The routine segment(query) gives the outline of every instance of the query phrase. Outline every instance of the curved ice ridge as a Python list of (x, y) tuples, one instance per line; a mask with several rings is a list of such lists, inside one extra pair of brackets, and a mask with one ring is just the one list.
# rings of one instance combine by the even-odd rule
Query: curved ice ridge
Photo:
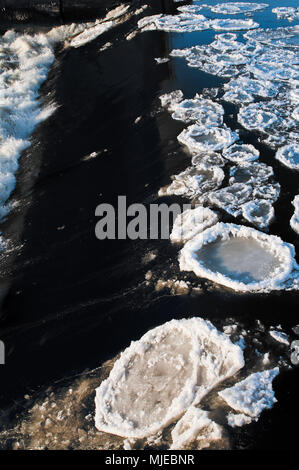
[[(124, 351), (116, 362), (109, 376), (96, 390), (96, 408), (95, 423), (98, 430), (131, 438), (144, 438), (155, 434), (178, 419), (189, 408), (199, 403), (204, 396), (219, 383), (233, 375), (244, 366), (244, 362), (242, 350), (231, 342), (227, 336), (219, 332), (211, 323), (200, 318), (173, 320), (149, 331), (138, 341), (134, 342)], [(175, 430), (173, 438), (177, 435)]]
[(295, 260), (295, 251), (293, 245), (284, 242), (277, 236), (265, 234), (252, 228), (231, 224), (226, 224), (220, 222), (196, 236), (185, 244), (180, 253), (179, 258), (180, 270), (185, 271), (193, 271), (198, 277), (205, 278), (237, 291), (250, 292), (256, 291), (261, 292), (284, 289), (284, 284), (295, 274), (298, 278), (298, 266)]

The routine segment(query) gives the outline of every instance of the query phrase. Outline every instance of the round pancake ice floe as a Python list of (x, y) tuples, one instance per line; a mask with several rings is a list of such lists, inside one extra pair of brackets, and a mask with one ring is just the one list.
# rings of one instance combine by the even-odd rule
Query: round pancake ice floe
[(233, 344), (227, 336), (219, 332), (211, 323), (200, 318), (173, 320), (149, 331), (138, 341), (134, 342), (124, 351), (116, 362), (109, 376), (96, 390), (96, 408), (95, 423), (98, 430), (130, 438), (142, 438), (156, 434), (166, 426), (175, 421), (191, 406), (198, 404), (203, 397), (220, 382), (231, 376), (244, 366), (243, 354), (240, 347)]
[(179, 256), (180, 270), (185, 271), (193, 271), (198, 277), (205, 278), (237, 291), (270, 291), (284, 288), (283, 283), (289, 279), (292, 273), (297, 267), (295, 259), (295, 251), (293, 245), (283, 242), (278, 236), (268, 235), (249, 227), (232, 224), (218, 223), (187, 242), (181, 251)]

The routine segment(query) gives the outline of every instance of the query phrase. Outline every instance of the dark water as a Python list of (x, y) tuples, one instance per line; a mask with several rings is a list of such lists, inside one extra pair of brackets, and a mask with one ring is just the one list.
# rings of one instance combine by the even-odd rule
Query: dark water
[[(146, 32), (129, 41), (123, 40), (123, 35), (133, 27), (133, 22), (120, 26), (78, 49), (58, 50), (55, 62), (40, 93), (45, 103), (54, 100), (59, 106), (56, 112), (36, 130), (32, 138), (32, 145), (22, 156), (17, 177), (18, 184), (11, 200), (20, 202), (2, 225), (2, 233), (13, 242), (14, 249), (1, 258), (1, 338), (6, 344), (6, 366), (1, 366), (0, 409), (16, 401), (22, 408), (22, 397), (67, 376), (96, 367), (113, 356), (152, 327), (171, 319), (197, 315), (210, 319), (219, 328), (229, 316), (251, 329), (258, 318), (267, 326), (280, 324), (285, 332), (292, 333), (290, 328), (298, 323), (298, 293), (280, 291), (269, 295), (239, 294), (222, 288), (212, 289), (206, 284), (201, 295), (175, 296), (165, 292), (155, 292), (153, 285), (147, 286), (144, 277), (149, 268), (166, 279), (178, 275), (177, 250), (167, 241), (97, 240), (94, 233), (96, 221), (94, 210), (101, 201), (116, 205), (118, 195), (126, 195), (128, 204), (135, 202), (148, 204), (155, 201), (158, 189), (169, 182), (169, 176), (186, 168), (190, 160), (175, 138), (184, 125), (171, 119), (168, 113), (160, 110), (158, 97), (164, 92), (180, 88), (188, 98), (206, 87), (219, 86), (222, 80), (188, 67), (184, 61), (176, 58), (163, 65), (157, 65), (153, 58), (165, 56), (171, 49), (211, 42), (213, 33), (169, 34), (162, 32)], [(287, 449), (297, 447), (297, 434), (294, 430), (299, 420), (297, 401), (299, 389), (298, 368), (283, 373), (273, 382), (278, 403), (270, 412), (264, 412), (259, 422), (233, 432), (233, 448), (256, 448)], [(261, 161), (271, 164), (282, 187), (281, 197), (275, 207), (277, 218), (270, 231), (298, 247), (298, 241), (288, 224), (293, 211), (291, 203), (298, 187), (298, 177), (273, 159), (274, 152), (256, 143), (256, 136), (242, 131), (243, 142), (253, 143), (261, 152)], [(269, 8), (266, 14), (258, 12), (252, 16), (264, 26), (288, 25), (288, 21), (278, 21)], [(172, 2), (154, 0), (146, 14), (175, 11)], [(158, 256), (147, 265), (142, 262), (143, 255), (154, 250)], [(115, 42), (112, 48), (99, 52), (101, 46), (109, 41)], [(87, 161), (82, 158), (95, 151), (100, 152), (96, 158)], [(291, 2), (271, 1), (271, 6), (286, 6)], [(195, 276), (187, 274), (186, 279), (196, 280)], [(140, 116), (141, 120), (135, 125), (134, 120)], [(229, 114), (236, 112), (230, 105)], [(232, 126), (238, 127), (233, 119)]]

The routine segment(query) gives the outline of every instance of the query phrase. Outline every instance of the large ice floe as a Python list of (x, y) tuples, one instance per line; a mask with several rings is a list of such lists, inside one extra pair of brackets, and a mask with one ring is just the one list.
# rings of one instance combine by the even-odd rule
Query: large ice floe
[(222, 14), (232, 15), (236, 14), (253, 12), (267, 8), (269, 5), (265, 3), (242, 2), (225, 2), (210, 6), (208, 4), (207, 7), (211, 9), (212, 12)]
[(296, 195), (292, 203), (295, 209), (294, 212), (293, 216), (291, 217), (290, 224), (293, 230), (298, 234), (299, 234), (299, 195)]
[(232, 343), (226, 335), (220, 333), (211, 323), (200, 318), (173, 320), (149, 331), (138, 341), (134, 342), (124, 351), (116, 362), (108, 378), (102, 382), (96, 391), (96, 411), (95, 420), (96, 426), (99, 430), (126, 437), (137, 438), (142, 438), (153, 435), (179, 418), (190, 406), (198, 404), (204, 396), (220, 382), (233, 375), (244, 365), (243, 353), (240, 348)]
[(112, 27), (115, 23), (115, 19), (125, 14), (129, 6), (120, 6), (109, 12), (104, 20), (56, 27), (43, 34), (24, 34), (9, 30), (0, 38), (0, 219), (10, 211), (6, 202), (14, 189), (16, 182), (15, 174), (18, 168), (18, 160), (22, 151), (30, 146), (30, 137), (35, 127), (50, 116), (56, 108), (54, 103), (43, 107), (39, 98), (39, 88), (46, 79), (50, 68), (55, 59), (54, 50), (57, 43), (65, 43), (65, 47), (78, 47), (90, 41)]
[(292, 277), (294, 271), (298, 269), (295, 259), (294, 247), (290, 244), (283, 242), (278, 236), (268, 235), (249, 227), (222, 223), (220, 222), (196, 236), (186, 243), (182, 249), (179, 256), (180, 270), (185, 271), (193, 271), (199, 278), (206, 278), (224, 286), (231, 288), (237, 291), (269, 291), (284, 288), (284, 284)]
[(203, 232), (207, 228), (217, 223), (218, 221), (218, 216), (211, 209), (199, 206), (194, 209), (188, 209), (181, 214), (177, 216), (174, 222), (172, 231), (170, 235), (170, 240), (174, 243), (184, 243), (192, 238), (199, 233)]
[(266, 409), (272, 408), (277, 400), (276, 400), (272, 386), (272, 382), (279, 373), (279, 368), (277, 367), (271, 370), (266, 370), (262, 372), (257, 372), (252, 374), (242, 381), (230, 388), (220, 391), (219, 395), (229, 406), (235, 410), (257, 420), (263, 410)]

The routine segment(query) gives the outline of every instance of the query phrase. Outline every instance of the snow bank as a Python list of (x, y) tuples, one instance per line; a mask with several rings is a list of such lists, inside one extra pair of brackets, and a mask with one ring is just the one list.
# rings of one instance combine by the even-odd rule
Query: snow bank
[(185, 211), (181, 214), (175, 219), (172, 231), (170, 235), (170, 240), (174, 243), (184, 243), (192, 238), (199, 233), (203, 232), (207, 228), (217, 223), (218, 219), (217, 215), (211, 209), (200, 206), (194, 209), (190, 209)]
[(277, 400), (276, 400), (272, 386), (272, 382), (279, 373), (279, 368), (273, 368), (275, 369), (254, 373), (252, 374), (244, 380), (238, 383), (234, 386), (221, 391), (218, 393), (221, 398), (226, 401), (229, 406), (235, 410), (250, 416), (252, 418), (258, 418), (263, 410), (266, 409), (272, 408)]
[(191, 406), (197, 404), (215, 385), (234, 374), (244, 365), (243, 354), (239, 347), (231, 343), (227, 336), (216, 330), (211, 323), (200, 318), (173, 320), (149, 331), (138, 341), (134, 342), (122, 353), (120, 358), (115, 364), (109, 376), (96, 390), (96, 410), (95, 423), (98, 430), (131, 438), (141, 438), (153, 435), (177, 419)]
[(209, 228), (186, 243), (179, 254), (179, 262), (181, 271), (193, 271), (198, 277), (205, 278), (237, 291), (250, 291), (264, 292), (283, 288), (283, 283), (291, 277), (293, 270), (297, 269), (294, 247), (284, 242), (277, 236), (264, 234), (252, 228), (232, 224), (218, 223), (214, 226)]
[(183, 449), (194, 441), (197, 440), (198, 448), (200, 449), (209, 447), (211, 442), (214, 442), (222, 438), (222, 428), (208, 417), (208, 412), (195, 407), (191, 406), (180, 420), (176, 424), (171, 433), (173, 442), (170, 448), (172, 450), (178, 450)]

